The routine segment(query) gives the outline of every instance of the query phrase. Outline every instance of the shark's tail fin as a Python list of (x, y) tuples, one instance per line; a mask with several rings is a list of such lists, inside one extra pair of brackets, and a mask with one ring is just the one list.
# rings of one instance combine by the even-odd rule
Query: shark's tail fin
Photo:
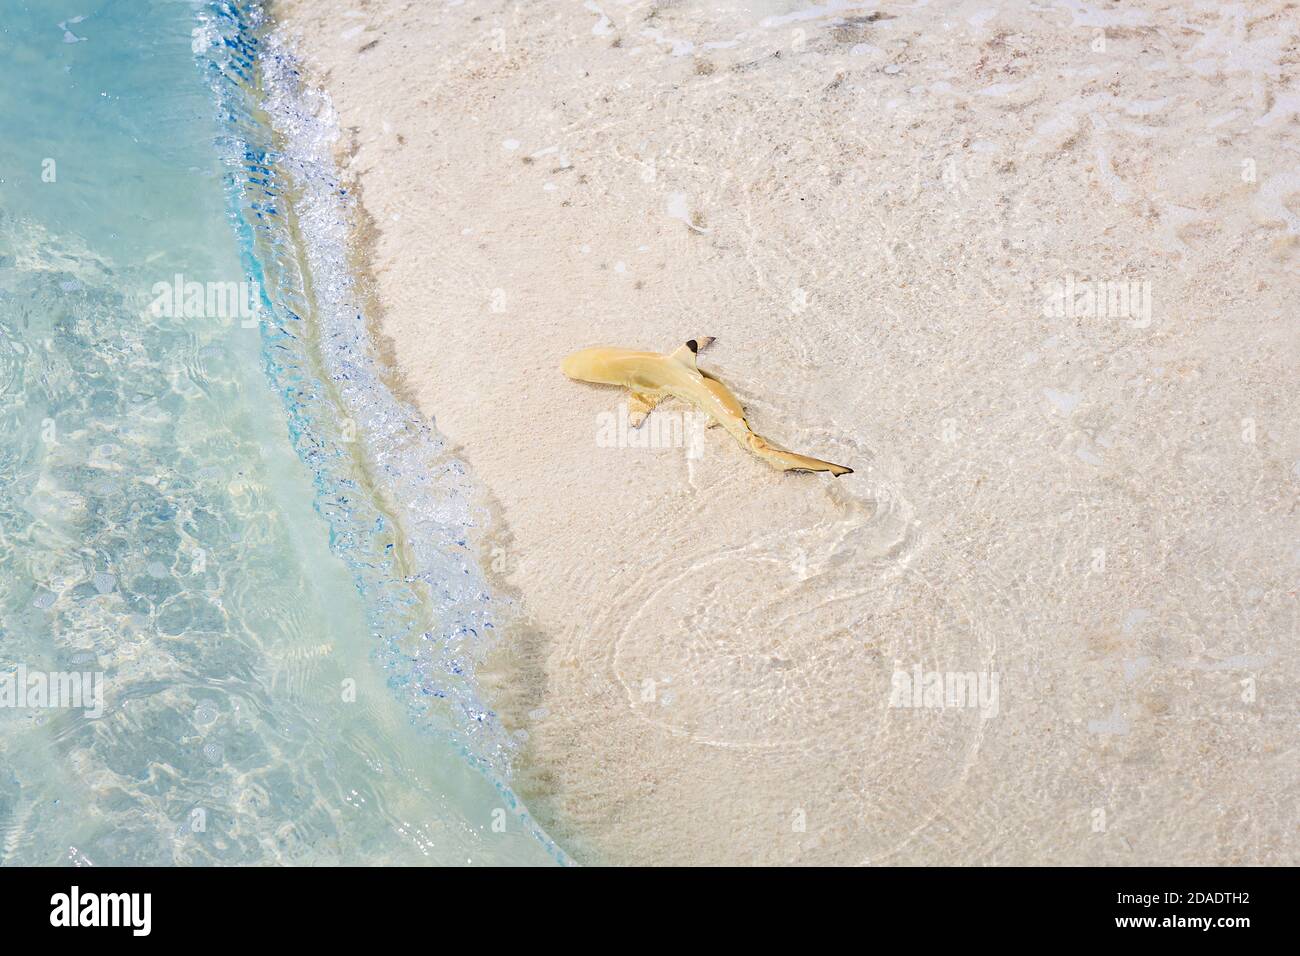
[(835, 477), (853, 473), (853, 468), (810, 457), (788, 452), (774, 451), (773, 461), (786, 471), (807, 472), (829, 472)]
[(758, 456), (780, 470), (799, 472), (829, 472), (835, 477), (853, 473), (853, 468), (783, 450), (774, 446), (759, 436), (754, 435), (749, 443), (752, 451)]

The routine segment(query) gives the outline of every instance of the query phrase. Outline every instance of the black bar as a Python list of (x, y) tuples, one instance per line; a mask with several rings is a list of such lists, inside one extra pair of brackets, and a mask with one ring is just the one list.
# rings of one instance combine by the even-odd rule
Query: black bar
[[(373, 943), (388, 932), (428, 925), (497, 926), (573, 940), (614, 918), (633, 935), (672, 937), (667, 929), (689, 919), (733, 939), (804, 929), (848, 931), (867, 948), (902, 932), (919, 953), (946, 939), (1072, 943), (1083, 941), (1185, 942), (1198, 938), (1221, 944), (1296, 939), (1290, 903), (1294, 874), (1288, 870), (1181, 868), (1103, 869), (891, 869), (789, 871), (615, 870), (517, 871), (378, 869), (36, 869), (0, 869), (0, 914), (17, 940), (35, 933), (52, 941), (76, 931), (80, 943), (97, 935), (131, 943), (142, 939), (229, 944)], [(120, 912), (118, 927), (51, 925), (52, 918), (66, 922), (75, 885), (82, 914)], [(148, 935), (143, 935), (143, 895), (132, 901), (117, 897), (101, 908), (100, 894), (149, 894)]]

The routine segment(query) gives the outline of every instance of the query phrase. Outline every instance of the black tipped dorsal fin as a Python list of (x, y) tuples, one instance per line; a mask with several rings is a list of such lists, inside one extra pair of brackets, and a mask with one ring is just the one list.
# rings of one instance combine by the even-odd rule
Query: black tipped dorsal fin
[(682, 346), (670, 353), (669, 358), (682, 363), (691, 368), (697, 368), (696, 361), (696, 354), (702, 349), (707, 347), (714, 341), (713, 337), (706, 336), (695, 339), (690, 339)]

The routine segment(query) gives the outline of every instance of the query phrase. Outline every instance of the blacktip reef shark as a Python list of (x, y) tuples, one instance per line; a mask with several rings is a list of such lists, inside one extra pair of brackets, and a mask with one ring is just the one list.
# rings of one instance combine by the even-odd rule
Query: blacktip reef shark
[(573, 380), (621, 386), (629, 390), (629, 423), (637, 428), (656, 405), (666, 397), (672, 396), (695, 406), (728, 432), (746, 449), (778, 470), (800, 472), (829, 472), (835, 477), (852, 473), (852, 468), (783, 450), (755, 433), (746, 421), (744, 409), (730, 390), (717, 379), (697, 367), (697, 352), (714, 341), (710, 336), (688, 341), (675, 351), (665, 354), (614, 348), (587, 348), (569, 355), (562, 363), (563, 372)]

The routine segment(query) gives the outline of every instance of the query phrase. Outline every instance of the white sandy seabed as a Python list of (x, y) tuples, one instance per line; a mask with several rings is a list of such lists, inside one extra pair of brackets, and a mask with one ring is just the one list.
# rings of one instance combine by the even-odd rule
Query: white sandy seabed
[[(486, 679), (508, 726), (527, 735), (514, 784), (549, 830), (578, 860), (635, 863), (1296, 863), (1297, 572), (1300, 568), (1297, 268), (1300, 263), (1300, 25), (1288, 4), (1008, 2), (877, 4), (622, 2), (413, 4), (285, 1), (272, 8), (340, 112), (340, 159), (373, 224), (363, 237), (392, 359), (409, 392), (490, 490), (500, 522), (488, 560), (524, 615)], [(719, 339), (700, 359), (743, 398), (757, 431), (790, 448), (854, 466), (844, 479), (776, 474), (713, 428), (698, 449), (618, 447), (619, 392), (568, 382), (558, 368), (567, 351), (598, 344), (667, 350), (699, 334)]]

